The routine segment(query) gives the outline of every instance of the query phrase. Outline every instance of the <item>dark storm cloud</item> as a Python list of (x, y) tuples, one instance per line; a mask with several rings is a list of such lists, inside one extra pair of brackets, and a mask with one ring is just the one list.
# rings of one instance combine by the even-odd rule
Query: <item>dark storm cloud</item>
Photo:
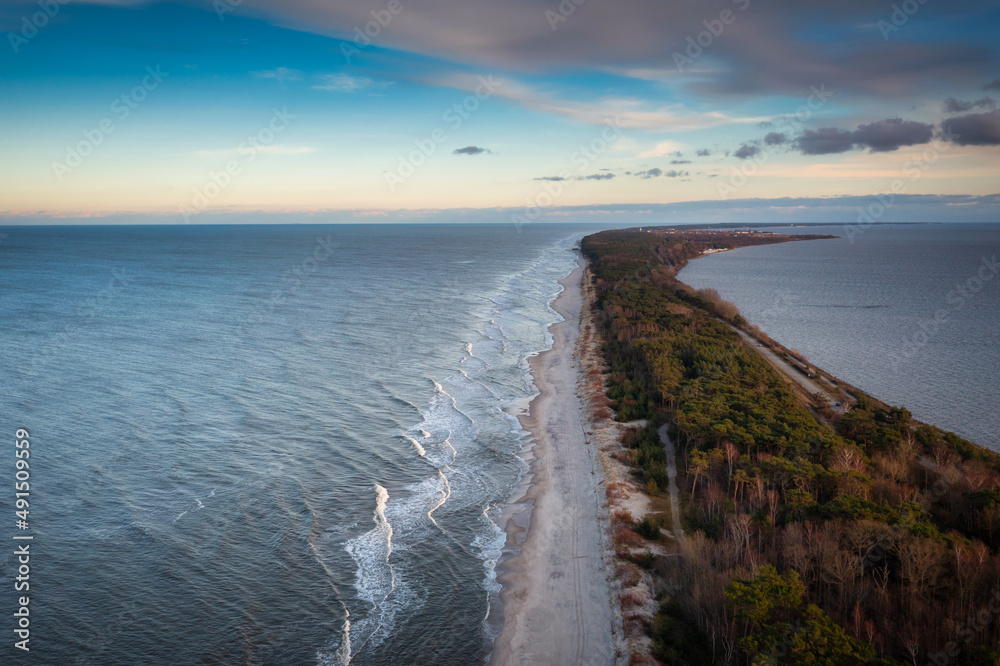
[(942, 122), (942, 131), (944, 136), (954, 143), (961, 145), (1000, 145), (1000, 110), (995, 110), (987, 113), (973, 114), (948, 118)]
[(799, 151), (807, 155), (820, 155), (842, 153), (855, 148), (862, 149), (867, 148), (874, 152), (887, 152), (894, 151), (901, 147), (928, 143), (933, 136), (935, 126), (931, 124), (894, 118), (877, 121), (859, 126), (853, 131), (836, 128), (823, 128), (816, 130), (807, 130), (793, 142)]
[(458, 155), (478, 155), (493, 152), (488, 149), (482, 147), (474, 146), (469, 146), (457, 149), (453, 151), (453, 154)]
[(852, 148), (854, 143), (851, 131), (836, 128), (823, 128), (816, 130), (806, 130), (795, 142), (796, 147), (805, 155), (820, 155), (846, 152)]
[(710, 156), (711, 155), (711, 151), (707, 149), (699, 149), (696, 153), (697, 156), (702, 157)]
[(787, 136), (783, 133), (771, 132), (766, 135), (764, 139), (765, 144), (773, 146), (776, 145), (784, 145), (787, 141)]
[(994, 109), (997, 105), (991, 98), (985, 97), (978, 100), (972, 101), (949, 98), (943, 103), (943, 108), (946, 113), (965, 113), (974, 109)]
[(995, 90), (1000, 91), (1000, 79), (997, 79), (984, 86), (984, 90)]
[[(660, 0), (624, 0), (575, 6), (571, 16), (560, 16), (553, 22), (548, 14), (560, 14), (559, 2), (538, 0), (502, 0), (471, 3), (466, 0), (424, 0), (417, 11), (401, 11), (377, 37), (378, 47), (418, 53), (451, 61), (522, 71), (559, 70), (568, 67), (614, 68), (619, 72), (663, 62), (672, 73), (673, 54), (683, 52), (689, 40), (706, 29), (705, 22), (727, 9), (737, 17), (709, 47), (714, 67), (697, 72), (697, 89), (707, 93), (751, 95), (785, 93), (800, 95), (811, 86), (823, 84), (844, 94), (861, 93), (882, 97), (899, 97), (926, 86), (931, 79), (977, 86), (996, 71), (994, 50), (944, 34), (935, 41), (908, 42), (905, 32), (884, 42), (875, 28), (857, 28), (873, 24), (891, 9), (867, 0), (842, 0), (836, 4), (804, 3), (799, 0), (776, 0), (766, 3), (726, 0), (701, 0), (697, 2), (664, 2)], [(349, 47), (358, 29), (374, 20), (370, 0), (243, 0), (241, 7), (249, 14), (267, 17), (275, 24), (345, 39)], [(932, 23), (936, 18), (993, 7), (993, 0), (960, 0), (955, 3), (924, 3), (914, 21)], [(802, 31), (816, 24), (838, 31), (838, 40), (804, 40)]]
[[(975, 86), (983, 72), (996, 60), (993, 52), (987, 48), (969, 44), (928, 44), (919, 46), (900, 42), (876, 46), (868, 45), (833, 53), (813, 42), (808, 43), (791, 41), (786, 34), (746, 39), (742, 44), (723, 42), (712, 52), (716, 58), (728, 55), (726, 67), (707, 80), (691, 84), (691, 89), (702, 94), (748, 96), (783, 93), (800, 95), (819, 82), (840, 94), (865, 94), (879, 99), (904, 98), (911, 94), (919, 80), (949, 81)], [(765, 27), (763, 31), (771, 33), (771, 27)]]
[(734, 152), (734, 156), (742, 160), (755, 156), (759, 151), (758, 147), (752, 145), (744, 144)]
[(904, 146), (925, 144), (931, 140), (934, 129), (933, 125), (914, 121), (905, 121), (899, 118), (883, 120), (860, 126), (851, 134), (856, 147), (868, 147), (874, 152), (890, 152)]

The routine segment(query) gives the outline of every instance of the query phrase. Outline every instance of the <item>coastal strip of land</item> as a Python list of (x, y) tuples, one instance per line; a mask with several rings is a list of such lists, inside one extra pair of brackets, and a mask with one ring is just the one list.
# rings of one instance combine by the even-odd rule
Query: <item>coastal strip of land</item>
[(903, 407), (890, 406), (812, 364), (796, 350), (786, 348), (748, 321), (713, 288), (694, 289), (676, 278), (688, 261), (710, 252), (761, 244), (820, 239), (740, 231), (645, 229), (601, 231), (580, 242), (593, 277), (585, 282), (590, 301), (584, 303), (584, 340), (595, 326), (602, 361), (590, 364), (584, 384), (592, 389), (593, 432), (618, 430), (618, 443), (603, 443), (613, 537), (617, 589), (629, 664), (820, 663), (893, 665), (946, 661), (955, 655), (962, 664), (1000, 663), (1000, 623), (987, 622), (956, 651), (962, 621), (988, 607), (1000, 583), (1000, 454), (916, 419)]
[(512, 664), (609, 665), (616, 662), (615, 618), (602, 544), (605, 519), (603, 475), (594, 447), (588, 437), (588, 414), (577, 393), (582, 374), (575, 354), (580, 336), (580, 317), (583, 304), (582, 267), (578, 267), (561, 283), (564, 289), (552, 306), (565, 320), (552, 326), (553, 348), (529, 360), (531, 371), (539, 393), (521, 419), (522, 425), (532, 436), (532, 461), (528, 484), (516, 505), (530, 511), (530, 525), (525, 532), (519, 520), (508, 520), (508, 554), (501, 562), (499, 579), (502, 584), (504, 626), (495, 644), (491, 663), (501, 666)]

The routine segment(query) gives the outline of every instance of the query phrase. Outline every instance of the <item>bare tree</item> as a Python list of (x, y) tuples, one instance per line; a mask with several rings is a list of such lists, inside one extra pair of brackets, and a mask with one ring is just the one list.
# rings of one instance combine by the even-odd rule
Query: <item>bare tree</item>
[(929, 591), (937, 587), (944, 568), (946, 554), (939, 544), (929, 539), (917, 537), (904, 537), (897, 545), (897, 551), (900, 559), (901, 575), (911, 594), (914, 599), (922, 597)]

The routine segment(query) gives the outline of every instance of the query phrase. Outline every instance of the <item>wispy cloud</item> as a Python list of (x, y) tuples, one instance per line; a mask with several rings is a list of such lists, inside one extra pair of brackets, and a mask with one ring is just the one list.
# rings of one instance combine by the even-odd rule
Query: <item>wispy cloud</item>
[(664, 141), (657, 144), (653, 147), (639, 154), (639, 158), (647, 158), (664, 157), (676, 154), (680, 151), (681, 146), (678, 142), (672, 141)]
[(607, 181), (612, 180), (617, 177), (615, 174), (604, 172), (570, 178), (562, 176), (557, 176), (537, 177), (532, 180), (539, 181), (545, 181), (558, 182), (570, 180), (579, 181)]
[(251, 73), (258, 78), (275, 80), (281, 84), (290, 81), (297, 81), (303, 79), (303, 72), (296, 69), (281, 67), (275, 68), (276, 69), (256, 71)]
[[(610, 97), (594, 102), (582, 102), (562, 99), (509, 78), (491, 77), (497, 81), (493, 95), (534, 111), (563, 117), (583, 124), (596, 125), (616, 124), (620, 128), (656, 131), (674, 131), (707, 128), (733, 124), (748, 124), (761, 122), (768, 117), (731, 117), (721, 112), (693, 112), (679, 104), (655, 107), (641, 99), (630, 97)], [(482, 86), (481, 77), (468, 74), (456, 74), (449, 76), (427, 79), (425, 83), (473, 92)]]
[(313, 89), (345, 93), (354, 93), (360, 90), (385, 87), (392, 84), (390, 82), (376, 81), (370, 78), (361, 76), (355, 76), (344, 74), (327, 74), (319, 77), (319, 81), (312, 86)]
[(688, 171), (674, 170), (669, 170), (665, 171), (659, 168), (652, 168), (647, 170), (635, 172), (626, 172), (626, 175), (636, 176), (642, 179), (646, 179), (662, 177), (673, 178), (684, 177), (690, 175)]

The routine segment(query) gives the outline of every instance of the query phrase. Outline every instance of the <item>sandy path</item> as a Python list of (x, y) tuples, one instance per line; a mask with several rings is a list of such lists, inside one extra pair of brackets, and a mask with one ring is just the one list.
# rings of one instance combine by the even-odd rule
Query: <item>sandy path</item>
[(672, 525), (672, 536), (678, 540), (683, 542), (684, 536), (679, 510), (680, 506), (679, 492), (676, 480), (678, 475), (675, 458), (675, 447), (668, 433), (668, 425), (665, 424), (659, 428), (658, 433), (665, 450), (669, 483), (668, 491), (670, 498)]
[[(567, 320), (553, 326), (554, 348), (530, 360), (532, 372), (540, 394), (530, 405), (529, 415), (521, 418), (523, 426), (534, 436), (533, 482), (519, 502), (532, 507), (530, 528), (519, 552), (502, 563), (504, 627), (495, 647), (492, 664), (609, 665), (615, 662), (615, 642), (609, 584), (602, 559), (601, 524), (603, 487), (595, 448), (588, 443), (585, 430), (587, 421), (577, 393), (580, 368), (574, 355), (580, 332), (580, 316), (583, 298), (581, 286), (582, 269), (578, 268), (561, 283), (565, 289), (552, 305)], [(514, 546), (520, 533), (514, 525), (509, 528), (508, 547)]]

